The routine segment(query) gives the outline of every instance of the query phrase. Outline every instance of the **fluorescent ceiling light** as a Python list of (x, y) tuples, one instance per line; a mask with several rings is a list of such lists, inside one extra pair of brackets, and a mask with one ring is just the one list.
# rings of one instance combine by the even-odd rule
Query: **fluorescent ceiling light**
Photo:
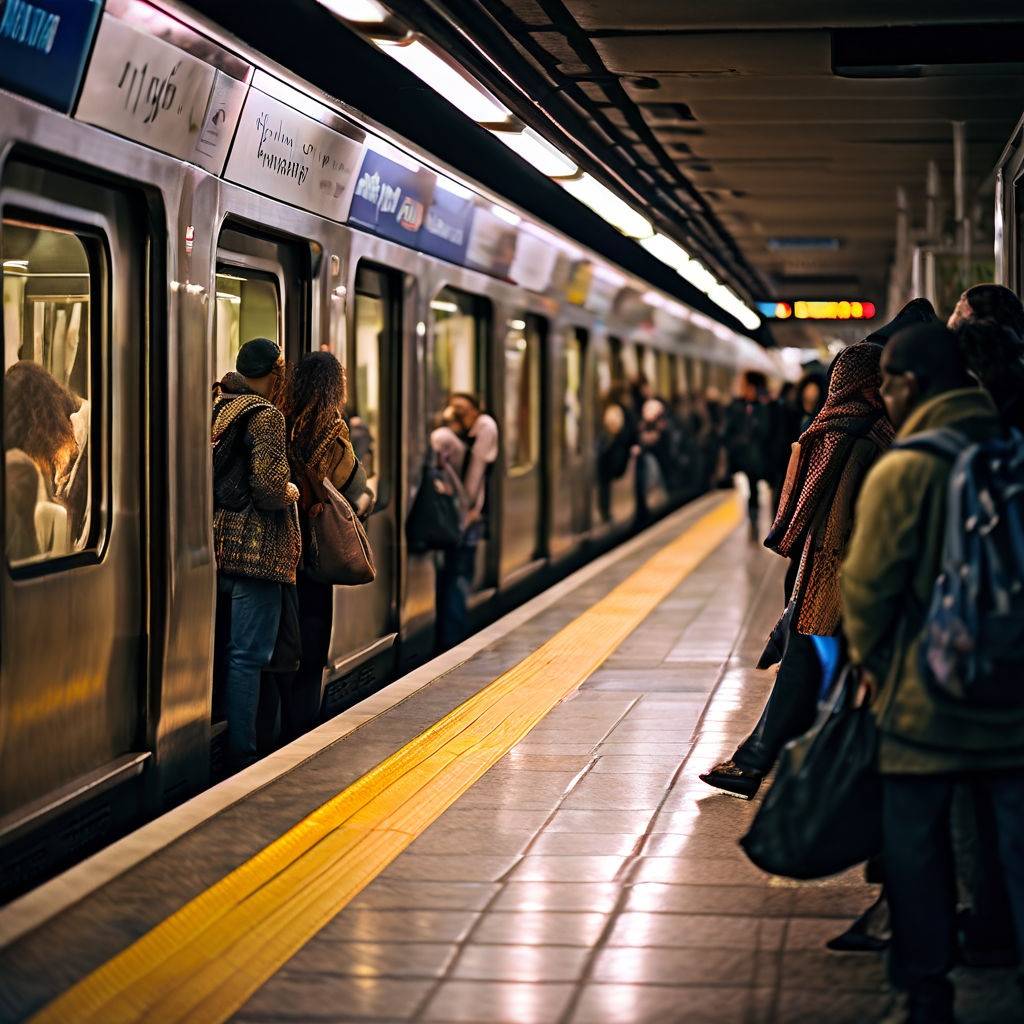
[(564, 180), (560, 182), (571, 194), (623, 233), (634, 238), (646, 238), (654, 233), (651, 223), (615, 194), (588, 174), (584, 173), (581, 177)]
[(452, 66), (433, 50), (418, 40), (395, 42), (384, 40), (376, 41), (379, 47), (455, 106), (464, 114), (474, 121), (488, 123), (504, 121), (510, 116), (509, 110), (488, 94), (462, 71)]
[(690, 258), (688, 253), (684, 249), (671, 239), (663, 235), (657, 234), (642, 240), (640, 244), (653, 256), (670, 267), (677, 270), (688, 262)]
[(526, 324), (525, 320), (519, 319), (512, 319), (506, 322), (508, 326), (512, 331), (524, 331), (526, 328)]
[(430, 308), (439, 312), (454, 314), (459, 312), (459, 306), (453, 302), (442, 300), (433, 300), (430, 304)]
[(715, 287), (717, 282), (714, 276), (698, 260), (690, 259), (687, 263), (677, 268), (681, 276), (700, 290), (706, 292)]
[(7, 269), (22, 270), (27, 270), (29, 263), (28, 259), (8, 259), (3, 261), (3, 268)]
[(524, 160), (544, 175), (551, 177), (563, 177), (575, 174), (578, 169), (576, 164), (567, 156), (536, 132), (528, 127), (520, 132), (494, 131), (495, 136)]
[(385, 8), (374, 0), (319, 0), (320, 4), (337, 17), (343, 20), (363, 24), (379, 24), (387, 20), (388, 14)]

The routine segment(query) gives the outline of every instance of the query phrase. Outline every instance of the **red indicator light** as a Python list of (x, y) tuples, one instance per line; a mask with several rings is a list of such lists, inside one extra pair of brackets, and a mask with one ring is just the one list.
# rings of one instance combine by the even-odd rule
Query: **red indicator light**
[(876, 311), (875, 305), (870, 302), (865, 302), (863, 305), (863, 314), (865, 319), (870, 319), (874, 318)]

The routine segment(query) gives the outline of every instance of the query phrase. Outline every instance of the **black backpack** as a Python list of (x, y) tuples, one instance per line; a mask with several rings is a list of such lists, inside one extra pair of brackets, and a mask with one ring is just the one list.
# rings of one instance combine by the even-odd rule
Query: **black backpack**
[(947, 513), (941, 573), (936, 581), (921, 638), (920, 667), (927, 685), (941, 698), (979, 707), (1011, 708), (1024, 706), (1024, 435), (1013, 429), (1008, 437), (974, 443), (953, 427), (925, 432), (893, 445), (894, 449), (923, 451), (952, 463), (947, 495)]
[(430, 453), (425, 461), (419, 487), (406, 521), (406, 536), (408, 548), (411, 553), (424, 553), (436, 550), (444, 550), (458, 546), (462, 536), (457, 505), (455, 497), (445, 492), (443, 472), (437, 464), (437, 458)]

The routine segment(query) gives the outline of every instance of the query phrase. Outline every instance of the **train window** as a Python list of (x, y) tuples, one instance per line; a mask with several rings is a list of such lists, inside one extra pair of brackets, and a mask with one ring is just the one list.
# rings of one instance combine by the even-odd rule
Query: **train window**
[(433, 364), (431, 405), (434, 413), (440, 413), (450, 393), (462, 391), (473, 394), (482, 400), (483, 368), (480, 357), (481, 344), (486, 328), (483, 299), (445, 287), (430, 303), (433, 332)]
[(623, 354), (623, 344), (618, 338), (608, 338), (610, 354), (609, 369), (612, 384), (619, 385), (626, 382), (628, 375)]
[(510, 318), (506, 324), (505, 351), (505, 404), (504, 445), (510, 470), (525, 471), (536, 463), (539, 444), (540, 418), (540, 368), (543, 322), (540, 318), (523, 313)]
[(355, 305), (354, 358), (352, 364), (354, 373), (350, 372), (348, 415), (352, 443), (376, 495), (378, 510), (387, 504), (390, 481), (383, 479), (384, 469), (390, 464), (383, 449), (390, 438), (381, 412), (386, 392), (384, 384), (389, 339), (395, 335), (394, 310), (390, 279), (386, 273), (360, 265), (357, 271)]
[(216, 353), (216, 367), (218, 379), (234, 367), (239, 346), (251, 338), (264, 337), (281, 344), (283, 334), (279, 282), (273, 274), (221, 264), (216, 272), (216, 314), (215, 319)]
[(657, 351), (657, 377), (655, 387), (655, 394), (662, 399), (669, 399), (673, 393), (673, 375), (672, 358), (667, 352)]
[[(564, 357), (562, 428), (563, 450), (566, 457), (582, 455), (583, 450), (582, 408), (583, 396), (585, 347), (586, 341), (584, 332), (576, 329), (569, 332), (565, 340)], [(610, 388), (610, 379), (604, 386)], [(602, 362), (598, 365), (606, 365)]]
[(2, 225), (4, 345), (5, 349), (4, 426), (7, 560), (15, 567), (56, 559), (95, 546), (99, 537), (97, 484), (92, 447), (98, 445), (93, 353), (100, 340), (95, 331), (104, 275), (102, 249), (97, 238), (69, 230), (4, 219)]

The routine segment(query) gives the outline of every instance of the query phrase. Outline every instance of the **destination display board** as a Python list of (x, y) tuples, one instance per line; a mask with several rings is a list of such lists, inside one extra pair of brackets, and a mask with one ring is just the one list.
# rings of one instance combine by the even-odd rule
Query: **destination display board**
[(421, 251), (458, 264), (465, 263), (475, 207), (474, 196), (467, 191), (456, 191), (445, 187), (445, 180), (439, 178), (420, 233), (418, 247)]
[(170, 155), (195, 164), (217, 174), (221, 173), (248, 85), (220, 71), (198, 57), (107, 13), (103, 15), (75, 118), (96, 125)]
[(346, 221), (363, 151), (363, 145), (255, 87), (251, 87), (245, 101), (224, 174), (226, 179), (272, 197), (335, 220)]
[(102, 0), (0, 0), (0, 86), (68, 113), (73, 105), (102, 9)]

